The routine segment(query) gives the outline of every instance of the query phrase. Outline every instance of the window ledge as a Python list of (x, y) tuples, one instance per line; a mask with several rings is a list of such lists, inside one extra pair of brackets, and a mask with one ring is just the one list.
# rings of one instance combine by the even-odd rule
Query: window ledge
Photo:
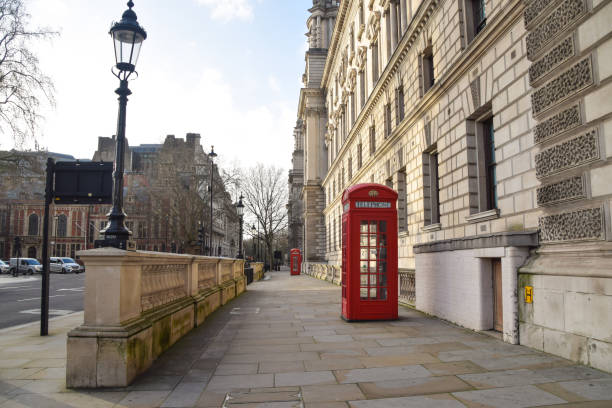
[(424, 226), (421, 229), (421, 231), (426, 232), (431, 232), (438, 231), (442, 229), (441, 223), (435, 223), (437, 224), (432, 224)]
[(489, 220), (496, 219), (500, 217), (500, 213), (499, 209), (494, 209), (490, 210), (474, 214), (467, 217), (464, 219), (469, 223), (475, 223)]

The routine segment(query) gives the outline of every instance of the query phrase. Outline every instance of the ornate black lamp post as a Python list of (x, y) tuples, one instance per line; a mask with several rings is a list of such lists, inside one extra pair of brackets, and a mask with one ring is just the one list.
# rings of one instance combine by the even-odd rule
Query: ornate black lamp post
[(108, 216), (109, 222), (107, 227), (101, 232), (105, 235), (104, 246), (126, 249), (131, 232), (125, 226), (124, 221), (126, 216), (123, 210), (123, 184), (125, 145), (126, 110), (128, 98), (131, 93), (128, 87), (128, 81), (132, 74), (136, 72), (135, 68), (143, 41), (147, 38), (147, 33), (138, 23), (136, 14), (132, 9), (135, 5), (131, 0), (127, 3), (128, 9), (123, 14), (120, 22), (114, 23), (110, 30), (114, 43), (116, 62), (115, 68), (112, 72), (120, 81), (120, 87), (115, 91), (119, 96), (119, 109), (117, 126), (115, 166), (113, 177), (113, 206)]
[(242, 201), (244, 197), (241, 195), (237, 204), (236, 205), (237, 213), (239, 217), (239, 240), (238, 259), (242, 259), (244, 258), (243, 253), (243, 223), (244, 205)]
[(214, 146), (211, 146), (211, 151), (208, 155), (211, 161), (211, 170), (210, 193), (210, 225), (209, 256), (213, 256), (213, 192), (214, 170), (214, 158), (218, 156), (214, 151)]

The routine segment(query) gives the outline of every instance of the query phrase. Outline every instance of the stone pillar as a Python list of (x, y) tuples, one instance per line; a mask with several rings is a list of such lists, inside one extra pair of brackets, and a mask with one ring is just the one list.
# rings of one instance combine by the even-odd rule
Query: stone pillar
[(502, 265), (502, 296), (503, 330), (503, 340), (508, 343), (515, 344), (519, 344), (518, 285), (518, 270), (525, 262), (529, 255), (529, 248), (509, 247), (505, 247), (505, 256), (501, 259)]

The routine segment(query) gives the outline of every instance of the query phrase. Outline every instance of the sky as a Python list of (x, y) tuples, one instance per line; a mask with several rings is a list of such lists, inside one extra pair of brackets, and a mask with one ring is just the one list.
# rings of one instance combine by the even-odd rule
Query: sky
[[(131, 146), (162, 142), (168, 134), (184, 138), (186, 133), (200, 133), (206, 152), (213, 144), (222, 163), (239, 165), (246, 169), (260, 162), (290, 169), (293, 146), (292, 132), (295, 125), (299, 92), (304, 65), (306, 20), (311, 1), (302, 0), (134, 0), (138, 21), (147, 31), (148, 37), (142, 48), (137, 67), (139, 77), (130, 83), (131, 95), (128, 102), (126, 135)], [(24, 0), (32, 19), (32, 25), (47, 27), (60, 33), (55, 39), (36, 46), (42, 70), (55, 81), (56, 108), (43, 107), (44, 121), (41, 125), (40, 145), (52, 151), (90, 159), (97, 147), (97, 137), (115, 135), (118, 104), (115, 92), (119, 82), (109, 71), (114, 64), (113, 44), (108, 32), (112, 22), (120, 20), (128, 0)]]

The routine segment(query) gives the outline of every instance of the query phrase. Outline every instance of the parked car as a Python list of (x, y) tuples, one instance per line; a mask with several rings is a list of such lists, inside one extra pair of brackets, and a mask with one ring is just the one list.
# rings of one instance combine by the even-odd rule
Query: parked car
[[(9, 264), (10, 266), (10, 271), (14, 276), (18, 276), (20, 273), (25, 274), (33, 275), (35, 273), (41, 273), (43, 267), (38, 260), (32, 258), (10, 258)], [(19, 259), (19, 265), (17, 269), (17, 260)]]
[(9, 273), (10, 268), (9, 264), (4, 261), (0, 260), (0, 273)]
[(69, 272), (78, 273), (84, 272), (84, 268), (81, 267), (74, 259), (66, 257), (50, 257), (50, 272), (61, 273), (65, 274)]

